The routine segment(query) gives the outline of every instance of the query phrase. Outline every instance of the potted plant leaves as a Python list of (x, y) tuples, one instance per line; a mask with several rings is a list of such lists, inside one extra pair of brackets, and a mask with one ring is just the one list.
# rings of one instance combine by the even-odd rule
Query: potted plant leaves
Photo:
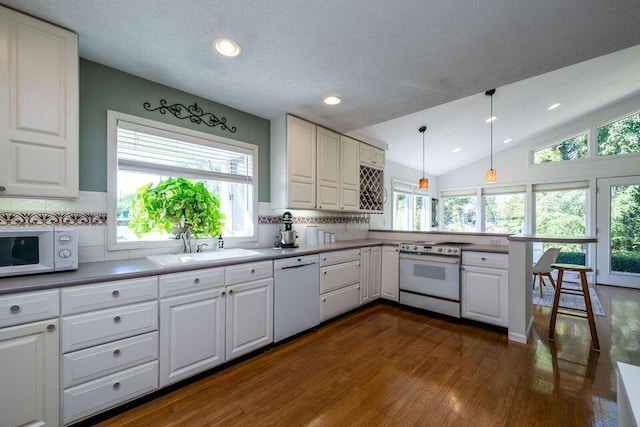
[(175, 233), (175, 237), (179, 238), (187, 231), (197, 238), (204, 238), (222, 234), (224, 215), (220, 210), (220, 201), (199, 181), (182, 178), (168, 178), (155, 185), (148, 184), (138, 189), (133, 203), (129, 226), (139, 238), (144, 234), (152, 232), (158, 232)]

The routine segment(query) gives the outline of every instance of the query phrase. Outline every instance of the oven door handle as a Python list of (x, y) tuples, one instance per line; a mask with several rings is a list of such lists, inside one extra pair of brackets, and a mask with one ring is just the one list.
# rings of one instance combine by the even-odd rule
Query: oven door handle
[(400, 255), (400, 259), (407, 259), (417, 261), (438, 263), (455, 264), (460, 264), (459, 258), (455, 257), (437, 256), (423, 255), (401, 254)]

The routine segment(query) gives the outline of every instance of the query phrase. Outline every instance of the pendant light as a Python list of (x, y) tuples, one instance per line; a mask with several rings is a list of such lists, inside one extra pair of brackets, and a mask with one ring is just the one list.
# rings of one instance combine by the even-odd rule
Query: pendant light
[(429, 188), (429, 184), (428, 180), (425, 176), (425, 133), (427, 128), (426, 126), (422, 126), (418, 129), (421, 134), (422, 132), (423, 146), (423, 155), (422, 160), (423, 172), (422, 177), (419, 181), (419, 188), (422, 189), (427, 189)]
[(490, 97), (491, 101), (490, 103), (491, 107), (489, 120), (490, 122), (490, 169), (486, 173), (486, 183), (495, 183), (497, 179), (497, 172), (493, 168), (493, 122), (495, 119), (493, 115), (493, 96), (496, 90), (497, 89), (492, 89), (485, 92), (485, 95)]

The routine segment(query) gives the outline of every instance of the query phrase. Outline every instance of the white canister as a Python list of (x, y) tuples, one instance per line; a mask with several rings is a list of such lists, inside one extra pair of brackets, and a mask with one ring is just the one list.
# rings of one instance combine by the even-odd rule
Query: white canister
[(317, 244), (318, 242), (318, 233), (317, 226), (307, 226), (306, 229), (306, 235), (305, 233), (306, 239), (306, 244)]
[(325, 232), (324, 235), (324, 243), (328, 243), (327, 244), (331, 242), (331, 233), (327, 232)]
[(325, 233), (323, 230), (318, 230), (318, 243), (320, 244), (324, 243), (324, 239)]
[(330, 237), (330, 241), (331, 243), (335, 243), (336, 241), (336, 235), (335, 233), (331, 233)]

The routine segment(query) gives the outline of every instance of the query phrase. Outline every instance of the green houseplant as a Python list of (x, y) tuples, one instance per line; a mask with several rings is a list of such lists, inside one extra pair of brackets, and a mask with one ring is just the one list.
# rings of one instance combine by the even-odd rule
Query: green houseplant
[(180, 178), (169, 178), (160, 182), (156, 185), (148, 184), (139, 188), (133, 201), (129, 228), (133, 230), (138, 237), (150, 232), (159, 232), (176, 233), (176, 238), (180, 237), (181, 233), (189, 230), (195, 238), (200, 238), (214, 236), (222, 234), (224, 214), (220, 211), (220, 202), (218, 198), (211, 194), (202, 182)]

